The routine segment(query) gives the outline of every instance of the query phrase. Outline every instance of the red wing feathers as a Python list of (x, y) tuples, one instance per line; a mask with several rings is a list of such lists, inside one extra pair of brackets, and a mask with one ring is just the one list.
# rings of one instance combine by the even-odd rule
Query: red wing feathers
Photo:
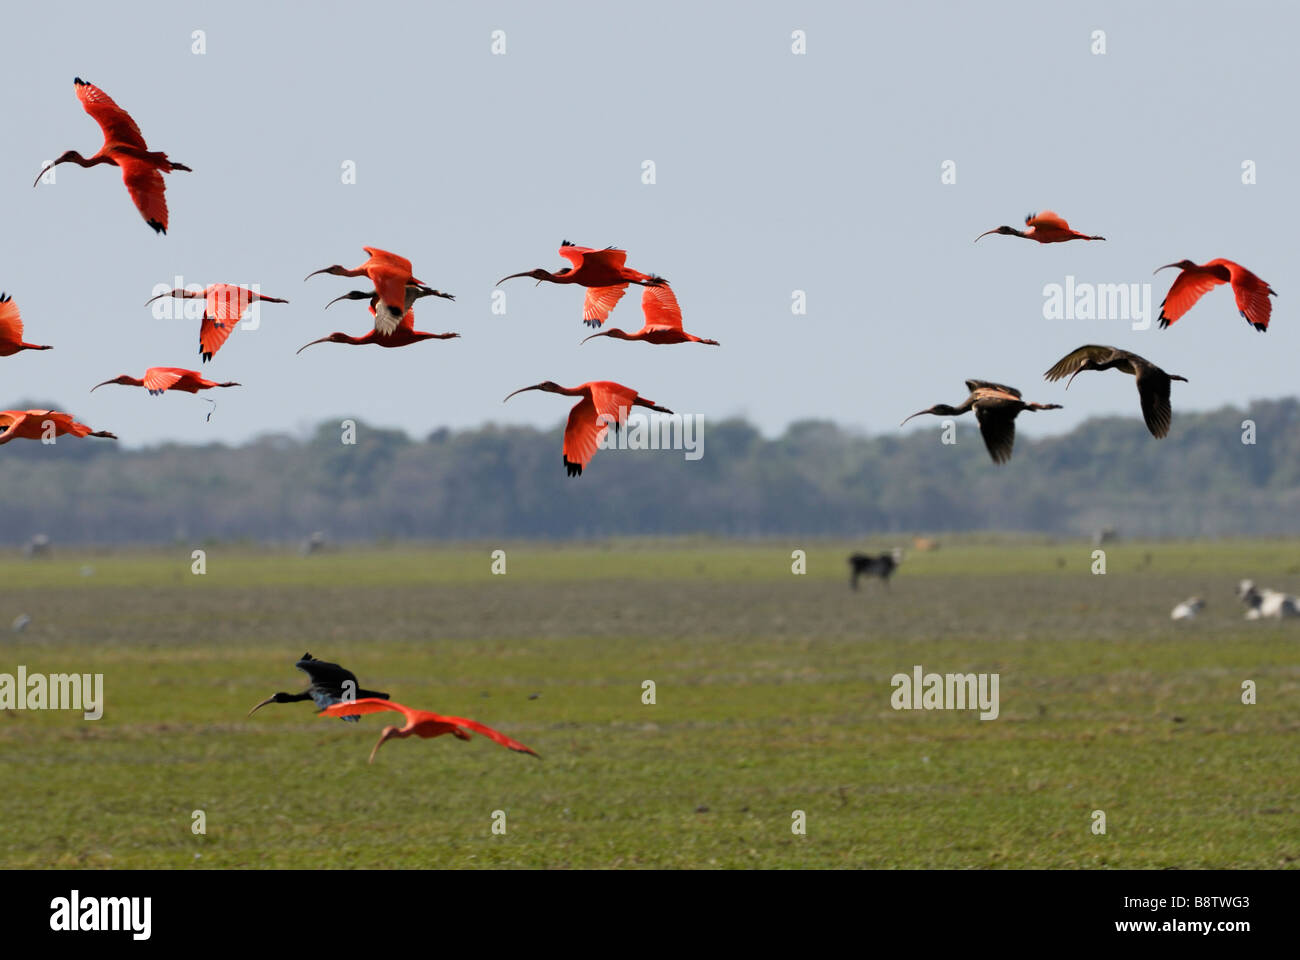
[(147, 151), (146, 142), (134, 120), (104, 92), (93, 84), (83, 82), (75, 86), (76, 93), (85, 110), (100, 126), (105, 138), (105, 144), (124, 144)]

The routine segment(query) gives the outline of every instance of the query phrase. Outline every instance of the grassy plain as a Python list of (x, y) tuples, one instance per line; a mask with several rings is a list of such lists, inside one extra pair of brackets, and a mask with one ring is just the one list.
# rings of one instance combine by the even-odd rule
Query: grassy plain
[[(146, 551), (60, 550), (38, 561), (0, 554), (0, 672), (103, 673), (106, 710), (97, 722), (72, 712), (0, 711), (0, 867), (764, 867), (1286, 867), (1300, 859), (1300, 623), (1244, 622), (1232, 588), (1243, 575), (1275, 588), (1300, 591), (1300, 543), (1281, 541), (1109, 544), (1106, 575), (1093, 575), (1090, 544), (965, 537), (908, 557), (888, 590), (874, 580), (851, 592), (844, 557), (859, 544), (821, 542), (615, 541), (579, 545), (495, 544), (345, 548), (309, 557), (247, 545), (206, 545), (206, 574), (192, 574), (191, 546)], [(248, 708), (274, 691), (306, 688), (293, 662), (305, 651), (352, 668), (362, 683), (411, 706), (476, 718), (532, 745), (541, 761), (503, 750), (483, 738), (393, 741), (365, 763), (386, 717), (366, 717), (358, 726), (316, 717), (309, 704), (271, 705), (247, 719)], [(917, 664), (929, 671), (1000, 674), (1000, 718), (982, 722), (974, 712), (892, 710), (890, 677)], [(1209, 601), (1197, 622), (1170, 622), (1172, 604), (1194, 593)], [(505, 549), (507, 574), (492, 575), (490, 552)], [(795, 549), (807, 551), (807, 575), (790, 573)], [(1244, 680), (1256, 682), (1258, 703), (1242, 705)], [(1107, 834), (1093, 835), (1093, 810), (1105, 811)], [(656, 682), (656, 704), (642, 703), (642, 681)], [(795, 810), (806, 813), (806, 836), (791, 833)], [(505, 811), (506, 834), (492, 834), (493, 811)], [(191, 832), (193, 811), (205, 812), (206, 835)], [(7, 627), (21, 613), (33, 619), (21, 634)]]

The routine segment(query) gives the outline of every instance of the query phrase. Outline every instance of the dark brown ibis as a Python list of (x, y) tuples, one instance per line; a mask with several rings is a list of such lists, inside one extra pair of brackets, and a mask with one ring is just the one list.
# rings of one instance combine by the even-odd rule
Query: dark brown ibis
[[(249, 711), (248, 717), (265, 705), (272, 703), (288, 703), (312, 700), (319, 710), (324, 710), (336, 704), (349, 704), (355, 700), (389, 700), (389, 694), (359, 688), (355, 674), (337, 664), (319, 660), (306, 653), (294, 666), (306, 673), (312, 682), (307, 690), (297, 694), (279, 692), (262, 701)], [(360, 710), (356, 713), (333, 713), (348, 722), (358, 722), (360, 713), (365, 712)]]
[(918, 412), (905, 419), (900, 426), (916, 416), (927, 414), (942, 416), (960, 416), (974, 409), (984, 442), (993, 461), (1001, 465), (1011, 458), (1015, 435), (1014, 421), (1021, 411), (1032, 412), (1063, 408), (1058, 404), (1033, 403), (1024, 401), (1018, 389), (983, 380), (969, 379), (964, 382), (971, 393), (964, 402), (956, 407), (945, 404), (939, 404)]
[(1169, 433), (1172, 415), (1170, 400), (1171, 380), (1187, 382), (1187, 378), (1170, 374), (1139, 355), (1116, 347), (1103, 345), (1084, 345), (1067, 354), (1044, 374), (1046, 380), (1054, 382), (1068, 375), (1067, 388), (1078, 373), (1088, 370), (1101, 371), (1115, 369), (1134, 376), (1139, 394), (1144, 420), (1149, 431), (1155, 438), (1163, 438)]

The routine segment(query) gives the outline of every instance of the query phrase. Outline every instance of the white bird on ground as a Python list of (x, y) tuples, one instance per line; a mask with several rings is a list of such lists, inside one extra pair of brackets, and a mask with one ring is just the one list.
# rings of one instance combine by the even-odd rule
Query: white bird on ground
[(1192, 597), (1174, 606), (1170, 616), (1172, 620), (1193, 620), (1205, 606), (1205, 602), (1199, 597)]
[(1238, 596), (1248, 608), (1244, 618), (1254, 620), (1266, 618), (1281, 619), (1300, 617), (1300, 600), (1293, 596), (1269, 589), (1259, 590), (1252, 580), (1242, 580), (1238, 587)]

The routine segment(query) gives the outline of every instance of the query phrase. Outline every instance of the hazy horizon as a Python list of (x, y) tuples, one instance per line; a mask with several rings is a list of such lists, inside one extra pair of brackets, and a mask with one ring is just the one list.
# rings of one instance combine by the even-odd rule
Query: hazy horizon
[[(525, 428), (554, 433), (556, 444), (560, 443), (568, 411), (567, 405), (551, 422), (531, 423), (499, 418), (458, 425), (434, 423), (412, 431), (400, 423), (362, 417), (322, 417), (318, 420), (273, 426), (233, 441), (206, 435), (196, 429), (194, 435), (133, 442), (122, 438), (112, 445), (134, 451), (172, 444), (200, 446), (215, 443), (238, 447), (277, 437), (287, 437), (297, 442), (310, 442), (319, 429), (341, 425), (344, 419), (351, 419), (356, 425), (387, 432), (398, 431), (413, 442), (421, 442), (437, 432), (470, 433), (494, 429)], [(701, 427), (706, 441), (710, 426), (737, 421), (755, 429), (765, 441), (779, 440), (797, 425), (813, 423), (827, 424), (848, 436), (866, 439), (904, 436), (916, 433), (913, 422), (901, 431), (896, 426), (875, 430), (861, 424), (814, 416), (790, 421), (769, 432), (753, 420), (738, 414), (730, 417), (707, 417)], [(1092, 422), (1117, 419), (1143, 425), (1137, 394), (1134, 390), (1132, 410), (1099, 411), (1081, 419), (1064, 430), (1027, 430), (1028, 417), (1016, 421), (1016, 436), (1029, 440), (1065, 437)], [(185, 404), (189, 409), (191, 422), (206, 428), (218, 422), (225, 414), (220, 398), (222, 392), (218, 392), (216, 409), (195, 396), (163, 394), (177, 404)], [(1300, 402), (1300, 391), (1286, 396), (1255, 398), (1243, 404), (1229, 403), (1213, 408), (1183, 412), (1212, 415), (1231, 410), (1247, 414), (1251, 405), (1257, 403)], [(979, 444), (978, 422), (970, 415), (956, 418), (961, 435)], [(920, 426), (939, 434), (944, 417), (921, 419)], [(650, 423), (670, 417), (637, 410), (631, 413), (633, 421), (643, 417)], [(32, 398), (29, 402), (44, 405), (55, 398)], [(71, 405), (59, 403), (50, 408), (68, 409)], [(1175, 430), (1180, 419), (1175, 411)], [(26, 404), (29, 398), (23, 398), (19, 404)]]

